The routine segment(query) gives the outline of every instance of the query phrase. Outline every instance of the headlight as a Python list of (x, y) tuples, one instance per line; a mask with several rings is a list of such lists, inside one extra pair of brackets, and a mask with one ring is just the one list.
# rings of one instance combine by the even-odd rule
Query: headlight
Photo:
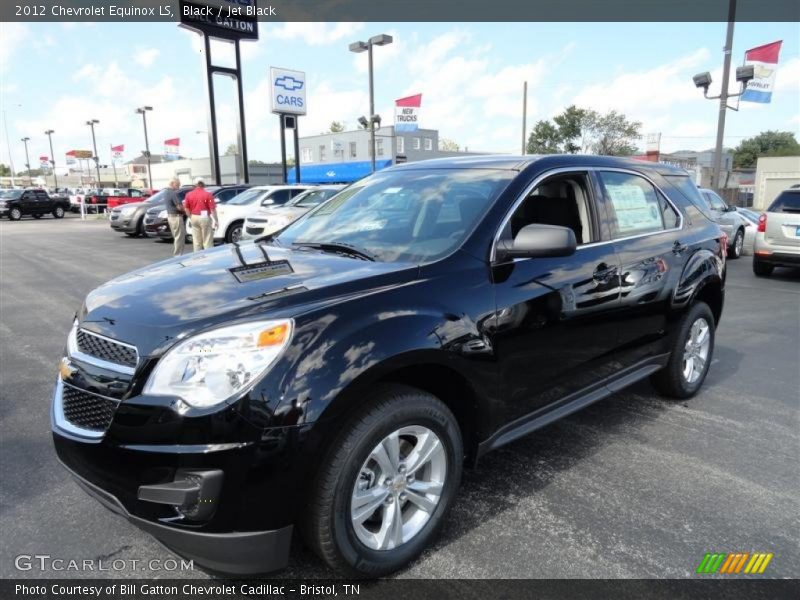
[(166, 219), (168, 215), (166, 208), (165, 210), (160, 211), (157, 216), (157, 218), (162, 219)]
[(293, 323), (290, 319), (255, 322), (221, 328), (194, 336), (180, 343), (167, 352), (159, 362), (145, 385), (144, 393), (179, 396), (188, 404), (195, 407), (208, 407), (224, 403), (258, 379), (275, 361), (292, 338)]
[(4, 207), (3, 208), (7, 206), (7, 202), (5, 201), (0, 201), (0, 207)]

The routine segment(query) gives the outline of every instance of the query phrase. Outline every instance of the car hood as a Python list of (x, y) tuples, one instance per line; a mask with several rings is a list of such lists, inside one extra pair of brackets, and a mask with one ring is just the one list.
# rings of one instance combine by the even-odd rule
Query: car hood
[(275, 217), (288, 217), (292, 218), (297, 216), (301, 216), (309, 210), (309, 208), (288, 206), (286, 207), (279, 207), (270, 209), (266, 209), (259, 210), (256, 214), (251, 216), (264, 218)]
[[(157, 354), (170, 345), (175, 339), (232, 319), (296, 315), (331, 300), (383, 287), (402, 284), (415, 278), (418, 270), (414, 264), (374, 262), (307, 249), (295, 250), (245, 242), (166, 260), (123, 275), (97, 288), (88, 295), (79, 316), (84, 328), (137, 346), (141, 356)], [(267, 251), (270, 262), (265, 261), (261, 248)]]

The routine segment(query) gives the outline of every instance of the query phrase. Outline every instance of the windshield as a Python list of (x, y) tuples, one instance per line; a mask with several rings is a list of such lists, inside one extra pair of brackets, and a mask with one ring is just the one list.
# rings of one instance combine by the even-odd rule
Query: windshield
[(22, 190), (0, 190), (0, 198), (7, 199), (14, 199), (19, 198), (22, 194)]
[(255, 203), (259, 198), (268, 192), (268, 190), (258, 189), (249, 189), (237, 195), (226, 203), (228, 205), (246, 205)]
[(165, 198), (166, 189), (162, 189), (151, 196), (143, 202), (149, 204), (157, 203)]
[(389, 262), (427, 262), (447, 255), (458, 247), (480, 218), (517, 173), (491, 169), (421, 169), (380, 172), (362, 180), (343, 191), (284, 230), (277, 239), (281, 245), (326, 244), (345, 244), (363, 251), (377, 260)]
[(299, 195), (295, 199), (289, 203), (289, 205), (304, 208), (309, 208), (317, 205), (323, 202), (338, 192), (340, 190), (328, 189), (323, 190), (310, 190)]

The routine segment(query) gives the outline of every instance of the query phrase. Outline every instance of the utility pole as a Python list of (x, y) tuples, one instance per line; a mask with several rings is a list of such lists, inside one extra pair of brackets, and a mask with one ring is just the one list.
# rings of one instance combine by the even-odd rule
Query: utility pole
[(7, 149), (9, 157), (9, 161), (11, 172), (11, 187), (14, 188), (15, 186), (15, 179), (13, 159), (11, 151), (10, 141), (7, 124), (6, 114), (6, 110), (4, 108), (3, 112), (3, 116), (4, 126), (7, 144)]
[(722, 87), (719, 102), (719, 111), (714, 160), (714, 172), (713, 176), (712, 187), (719, 189), (721, 181), (723, 143), (726, 114), (727, 110), (729, 75), (731, 60), (736, 8), (736, 0), (729, 0), (729, 9), (726, 40), (724, 50), (724, 58), (722, 76)]
[(99, 123), (99, 120), (95, 119), (90, 119), (85, 123), (90, 127), (92, 135), (93, 144), (94, 158), (96, 170), (97, 179), (96, 184), (98, 188), (101, 187), (101, 181), (99, 163), (99, 158), (96, 143), (96, 139), (95, 134), (94, 125)]
[(522, 122), (522, 137), (521, 154), (524, 155), (526, 154), (526, 128), (527, 106), (527, 81), (525, 81), (523, 87), (523, 99)]
[(154, 110), (149, 106), (144, 106), (136, 109), (135, 113), (142, 114), (145, 144), (145, 151), (148, 173), (148, 188), (152, 189), (151, 160), (151, 154), (149, 148), (148, 134), (147, 129), (146, 116), (146, 112)]
[(52, 135), (54, 132), (54, 130), (50, 129), (44, 132), (48, 136), (51, 155), (50, 156), (51, 167), (54, 179), (54, 187), (57, 188), (57, 177), (55, 169), (55, 162), (53, 148), (52, 139)]
[(30, 137), (25, 137), (20, 139), (23, 141), (25, 147), (26, 165), (27, 172), (29, 180), (29, 185), (32, 185), (32, 178), (31, 174), (27, 142), (30, 141)]

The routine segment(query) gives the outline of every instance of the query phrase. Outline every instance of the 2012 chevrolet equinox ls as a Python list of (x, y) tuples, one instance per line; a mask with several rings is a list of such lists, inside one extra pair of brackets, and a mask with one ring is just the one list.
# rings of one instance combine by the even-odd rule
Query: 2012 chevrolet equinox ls
[(172, 259), (120, 276), (90, 293), (77, 314), (60, 367), (52, 407), (53, 438), (59, 458), (91, 495), (183, 555), (214, 570), (237, 573), (263, 572), (285, 567), (294, 530), (331, 566), (348, 575), (379, 576), (402, 567), (430, 544), (457, 495), (462, 468), (486, 453), (647, 377), (664, 395), (685, 399), (697, 393), (709, 369), (724, 296), (726, 236), (701, 212), (703, 202), (686, 172), (665, 165), (594, 156), (503, 157), (434, 160), (385, 169), (351, 186), (274, 236)]

